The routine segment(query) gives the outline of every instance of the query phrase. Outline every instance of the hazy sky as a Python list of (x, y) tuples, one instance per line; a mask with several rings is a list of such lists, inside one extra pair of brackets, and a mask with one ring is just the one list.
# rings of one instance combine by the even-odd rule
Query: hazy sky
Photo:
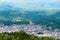
[(14, 4), (16, 7), (20, 7), (30, 9), (34, 9), (47, 8), (60, 8), (60, 0), (0, 0), (0, 4), (4, 2), (8, 2)]

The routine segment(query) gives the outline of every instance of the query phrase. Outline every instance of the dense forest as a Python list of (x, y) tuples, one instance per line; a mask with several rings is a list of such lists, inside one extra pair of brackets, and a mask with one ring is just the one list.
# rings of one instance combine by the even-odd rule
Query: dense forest
[(7, 33), (9, 32), (0, 33), (0, 40), (60, 40), (60, 39), (56, 39), (52, 37), (39, 37), (32, 34), (30, 35), (24, 32), (25, 31), (21, 31), (19, 32), (15, 32)]

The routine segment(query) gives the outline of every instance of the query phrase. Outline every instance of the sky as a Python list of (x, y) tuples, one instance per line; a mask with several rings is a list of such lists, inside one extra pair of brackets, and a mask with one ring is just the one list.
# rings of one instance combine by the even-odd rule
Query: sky
[(59, 10), (60, 6), (60, 0), (0, 0), (0, 4), (3, 3), (7, 2), (12, 4), (16, 7), (24, 8), (31, 9), (39, 9), (44, 8), (42, 9), (53, 8), (58, 8)]

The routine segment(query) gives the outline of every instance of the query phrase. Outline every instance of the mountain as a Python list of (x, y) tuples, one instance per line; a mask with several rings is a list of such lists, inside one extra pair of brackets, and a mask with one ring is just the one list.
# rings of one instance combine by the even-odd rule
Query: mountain
[[(6, 19), (15, 21), (14, 20), (35, 20), (35, 17), (37, 19), (40, 15), (42, 18), (43, 16), (41, 16), (41, 15), (45, 15), (46, 14), (46, 11), (28, 11), (21, 8), (16, 8), (12, 6), (12, 4), (9, 4), (9, 3), (4, 3), (0, 5), (0, 7), (1, 9), (0, 9), (0, 17), (1, 19), (0, 20), (4, 19), (5, 21)], [(34, 16), (36, 16), (34, 17)], [(3, 9), (3, 10), (2, 10)], [(43, 14), (44, 13), (44, 14)], [(2, 18), (1, 17), (2, 17)]]
[(48, 9), (49, 10), (31, 10), (33, 11), (29, 10), (26, 10), (22, 8), (17, 8), (13, 6), (11, 5), (13, 4), (4, 3), (0, 5), (0, 23), (2, 23), (6, 25), (8, 25), (12, 24), (10, 25), (15, 24), (29, 24), (30, 20), (31, 21), (35, 24), (38, 24), (43, 26), (41, 27), (45, 28), (45, 26), (42, 25), (45, 25), (46, 25), (47, 28), (52, 27), (53, 31), (55, 29), (60, 29), (60, 13), (59, 9), (52, 9), (52, 11)]
[(57, 12), (53, 15), (50, 16), (58, 19), (60, 19), (60, 11)]

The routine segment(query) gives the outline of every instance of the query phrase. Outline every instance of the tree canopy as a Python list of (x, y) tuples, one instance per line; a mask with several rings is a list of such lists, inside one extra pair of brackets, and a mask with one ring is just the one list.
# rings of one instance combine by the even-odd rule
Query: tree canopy
[(60, 39), (56, 39), (51, 37), (39, 37), (32, 34), (31, 35), (24, 32), (25, 31), (21, 31), (19, 32), (15, 32), (7, 33), (9, 32), (0, 33), (0, 40), (60, 40)]

